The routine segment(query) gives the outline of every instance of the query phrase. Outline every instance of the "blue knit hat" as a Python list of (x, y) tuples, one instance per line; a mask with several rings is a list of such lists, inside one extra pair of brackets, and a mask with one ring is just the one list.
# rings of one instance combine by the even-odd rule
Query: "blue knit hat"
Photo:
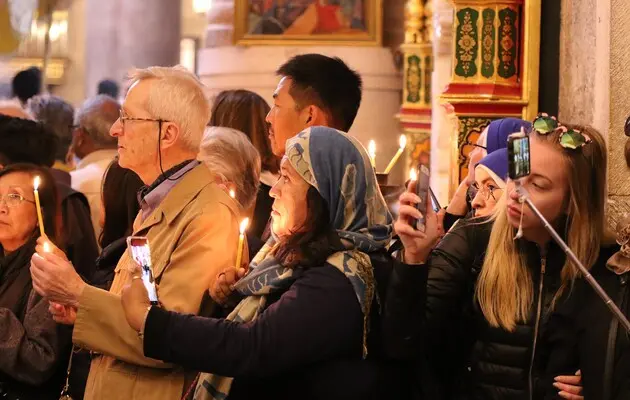
[(528, 132), (531, 128), (531, 123), (518, 118), (504, 118), (502, 119), (492, 121), (488, 126), (485, 145), (487, 149), (487, 153), (490, 154), (499, 149), (507, 148), (507, 139), (510, 134), (520, 132), (521, 128), (524, 128)]
[(505, 182), (508, 176), (508, 155), (507, 148), (502, 148), (491, 153), (486, 156), (477, 164), (476, 168), (482, 168), (494, 179), (496, 184), (502, 188), (505, 188)]

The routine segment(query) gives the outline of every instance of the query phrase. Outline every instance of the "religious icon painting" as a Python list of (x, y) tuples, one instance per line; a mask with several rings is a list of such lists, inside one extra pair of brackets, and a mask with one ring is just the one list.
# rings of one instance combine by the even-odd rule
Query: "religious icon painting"
[(235, 19), (235, 43), (239, 45), (356, 45), (380, 45), (382, 30), (382, 0), (236, 0)]

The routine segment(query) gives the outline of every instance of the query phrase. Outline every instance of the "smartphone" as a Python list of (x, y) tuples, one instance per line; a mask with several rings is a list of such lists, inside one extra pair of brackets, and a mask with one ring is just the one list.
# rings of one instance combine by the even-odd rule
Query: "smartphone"
[(152, 270), (151, 255), (148, 238), (137, 236), (132, 236), (127, 238), (127, 243), (133, 259), (141, 267), (141, 279), (148, 293), (149, 298), (151, 305), (159, 305), (155, 283), (153, 276)]
[(512, 134), (508, 138), (508, 159), (509, 175), (510, 179), (515, 180), (522, 178), (530, 174), (530, 146), (529, 137), (522, 129), (521, 132)]
[(419, 164), (417, 169), (418, 173), (418, 179), (416, 185), (416, 193), (421, 201), (416, 205), (417, 209), (422, 213), (422, 217), (417, 219), (413, 225), (415, 229), (424, 232), (426, 229), (426, 206), (429, 199), (430, 186), (429, 188), (430, 176), (429, 169), (425, 165)]
[(431, 198), (432, 205), (435, 212), (437, 213), (441, 208), (440, 204), (432, 189), (429, 186), (429, 194)]

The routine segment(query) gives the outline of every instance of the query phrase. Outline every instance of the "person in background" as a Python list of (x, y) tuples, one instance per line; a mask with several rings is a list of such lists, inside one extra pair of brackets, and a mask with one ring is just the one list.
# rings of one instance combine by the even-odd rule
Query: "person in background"
[(109, 130), (119, 117), (120, 113), (120, 105), (111, 97), (104, 95), (98, 95), (85, 101), (75, 115), (72, 134), (72, 141), (69, 152), (76, 157), (76, 169), (70, 173), (72, 188), (84, 194), (88, 200), (90, 207), (91, 218), (96, 239), (100, 237), (101, 231), (100, 219), (101, 213), (101, 202), (103, 183), (103, 175), (117, 153), (117, 147), (116, 138), (109, 135)]
[[(543, 378), (548, 353), (542, 345), (550, 336), (548, 316), (559, 299), (568, 294), (579, 274), (532, 211), (519, 201), (514, 182), (510, 181), (492, 216), (485, 221), (467, 220), (447, 233), (436, 248), (431, 250), (438, 240), (437, 219), (431, 207), (426, 210), (427, 226), (425, 233), (412, 229), (408, 218), (418, 218), (420, 213), (414, 206), (418, 201), (416, 194), (408, 192), (401, 196), (401, 213), (394, 227), (404, 244), (404, 264), (395, 264), (384, 308), (396, 311), (385, 314), (386, 324), (398, 328), (387, 330), (386, 343), (400, 343), (399, 351), (409, 354), (426, 354), (427, 367), (422, 382), (426, 399), (494, 399), (539, 398), (552, 387), (552, 380)], [(603, 138), (594, 128), (556, 125), (551, 118), (542, 116), (534, 122), (534, 130), (529, 134), (531, 154), (531, 174), (520, 180), (532, 201), (587, 267), (606, 263), (601, 251), (605, 247), (604, 224), (607, 147)]]
[(13, 96), (18, 98), (22, 106), (24, 107), (29, 99), (34, 96), (39, 94), (41, 92), (42, 78), (42, 71), (37, 67), (34, 66), (18, 72), (13, 78), (11, 83)]
[(286, 141), (308, 127), (317, 126), (326, 126), (345, 132), (349, 131), (358, 112), (362, 96), (362, 81), (360, 75), (348, 67), (341, 59), (328, 57), (320, 54), (302, 54), (294, 57), (278, 68), (276, 74), (281, 78), (273, 95), (274, 102), (265, 120), (270, 124), (269, 135), (272, 151), (278, 158), (284, 155)]
[(255, 203), (255, 207), (252, 213), (253, 217), (248, 231), (248, 235), (261, 240), (270, 216), (273, 199), (268, 195), (271, 187), (279, 177), (279, 158), (273, 154), (268, 136), (269, 128), (265, 118), (271, 109), (263, 98), (256, 93), (246, 90), (228, 90), (219, 93), (214, 100), (209, 126), (233, 128), (246, 134), (260, 155), (261, 165), (260, 184)]
[(240, 303), (226, 319), (198, 318), (154, 307), (147, 312), (148, 299), (144, 286), (135, 281), (123, 293), (122, 300), (126, 318), (131, 327), (144, 335), (144, 351), (146, 356), (204, 371), (188, 393), (196, 399), (310, 399), (343, 400), (400, 399), (399, 373), (388, 374), (388, 369), (377, 361), (380, 347), (378, 302), (376, 298), (378, 268), (376, 259), (391, 239), (391, 217), (380, 191), (366, 151), (355, 139), (331, 128), (313, 126), (287, 142), (286, 154), (281, 165), (281, 179), (273, 186), (271, 194), (274, 198), (272, 230), (274, 234), (253, 260), (250, 271), (235, 287)]
[[(55, 180), (61, 205), (64, 230), (62, 234), (66, 253), (78, 273), (86, 279), (91, 279), (94, 269), (93, 262), (99, 253), (91, 222), (89, 205), (84, 195), (73, 190), (65, 184)], [(50, 168), (54, 163), (57, 141), (57, 137), (43, 124), (29, 120), (0, 116), (0, 164), (6, 166), (15, 163), (31, 163), (36, 165)]]
[(70, 186), (71, 182), (69, 172), (71, 169), (66, 163), (66, 156), (72, 140), (72, 129), (74, 114), (74, 107), (59, 97), (50, 95), (36, 95), (29, 99), (26, 105), (26, 109), (35, 119), (48, 127), (57, 136), (57, 148), (55, 152), (55, 161), (52, 167), (52, 173), (56, 180)]
[(11, 117), (26, 119), (32, 120), (34, 118), (20, 105), (19, 101), (11, 100), (0, 100), (0, 115)]
[(508, 153), (506, 147), (495, 151), (482, 158), (475, 168), (475, 181), (472, 185), (474, 195), (471, 204), (474, 217), (485, 217), (491, 215), (494, 211), (496, 204), (503, 194), (506, 186), (506, 182), (508, 175)]
[[(140, 191), (140, 211), (134, 223), (133, 236), (146, 236), (150, 243), (154, 279), (160, 304), (166, 309), (183, 313), (208, 315), (215, 307), (207, 293), (220, 271), (235, 264), (239, 232), (239, 206), (216, 182), (213, 173), (196, 159), (203, 133), (210, 116), (210, 109), (202, 84), (196, 76), (182, 67), (151, 67), (133, 71), (130, 78), (132, 83), (124, 101), (120, 117), (109, 131), (118, 141), (119, 165), (135, 172), (146, 186)], [(131, 282), (135, 263), (129, 251), (125, 252), (118, 263), (109, 292), (86, 284), (62, 257), (46, 252), (39, 245), (37, 254), (33, 256), (31, 271), (40, 293), (56, 304), (51, 308), (56, 320), (65, 324), (74, 324), (73, 343), (94, 352), (85, 393), (85, 399), (137, 399), (166, 400), (181, 398), (185, 388), (194, 377), (194, 373), (176, 365), (171, 365), (143, 356), (143, 339), (126, 324), (120, 298), (123, 287)]]
[[(123, 254), (127, 249), (126, 238), (132, 234), (134, 221), (138, 213), (140, 207), (136, 197), (143, 184), (141, 180), (133, 171), (120, 167), (116, 157), (106, 169), (103, 179), (102, 196), (102, 205), (99, 209), (101, 213), (98, 223), (102, 229), (99, 238), (99, 245), (103, 250), (95, 262), (96, 268), (91, 284), (104, 290), (109, 290), (115, 275), (115, 268)], [(92, 356), (89, 351), (75, 349), (72, 361), (72, 367), (69, 378), (69, 391), (73, 400), (80, 400), (84, 398), (85, 391)]]
[(472, 184), (475, 182), (475, 167), (480, 160), (488, 154), (500, 149), (507, 147), (507, 139), (510, 134), (518, 132), (523, 128), (527, 131), (531, 128), (531, 123), (520, 119), (512, 118), (503, 118), (491, 122), (482, 132), (475, 143), (469, 143), (473, 148), (469, 154), (468, 175), (459, 185), (451, 200), (446, 208), (446, 213), (444, 217), (444, 230), (447, 231), (460, 219), (466, 216), (473, 209), (469, 203), (473, 197), (470, 192)]
[[(261, 165), (259, 153), (244, 133), (231, 128), (215, 127), (206, 127), (197, 158), (215, 175), (215, 182), (224, 188), (228, 192), (233, 191), (237, 202), (244, 215), (252, 215), (248, 212), (256, 200), (256, 193), (260, 193), (258, 190)], [(263, 244), (260, 238), (250, 233), (248, 228), (246, 235), (249, 254), (248, 259), (252, 259)], [(222, 281), (227, 278), (231, 278), (236, 272), (236, 276), (243, 275), (246, 269), (240, 267), (236, 270), (231, 266), (219, 274), (218, 279)], [(213, 299), (217, 300), (217, 295), (213, 292), (212, 287), (210, 293)]]
[(33, 189), (34, 176), (39, 176), (42, 182), (38, 190), (47, 239), (63, 248), (60, 234), (62, 227), (56, 187), (48, 169), (29, 164), (13, 164), (0, 171), (0, 398), (10, 400), (58, 400), (66, 370), (66, 363), (70, 348), (70, 330), (56, 324), (48, 310), (48, 301), (34, 292), (29, 269), (31, 257), (35, 251), (36, 241), (40, 234)]
[(119, 93), (119, 85), (114, 81), (110, 79), (104, 79), (99, 82), (97, 88), (97, 95), (106, 95), (114, 99), (118, 99)]

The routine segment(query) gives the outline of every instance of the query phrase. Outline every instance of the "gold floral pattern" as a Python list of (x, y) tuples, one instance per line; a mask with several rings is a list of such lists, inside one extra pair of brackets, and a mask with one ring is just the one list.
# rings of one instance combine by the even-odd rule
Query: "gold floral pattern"
[(455, 68), (455, 72), (458, 76), (465, 77), (471, 77), (477, 75), (477, 68), (476, 61), (478, 53), (478, 34), (476, 26), (479, 16), (479, 12), (472, 8), (464, 8), (457, 13), (457, 19), (458, 23), (456, 33), (456, 59), (457, 63)]

